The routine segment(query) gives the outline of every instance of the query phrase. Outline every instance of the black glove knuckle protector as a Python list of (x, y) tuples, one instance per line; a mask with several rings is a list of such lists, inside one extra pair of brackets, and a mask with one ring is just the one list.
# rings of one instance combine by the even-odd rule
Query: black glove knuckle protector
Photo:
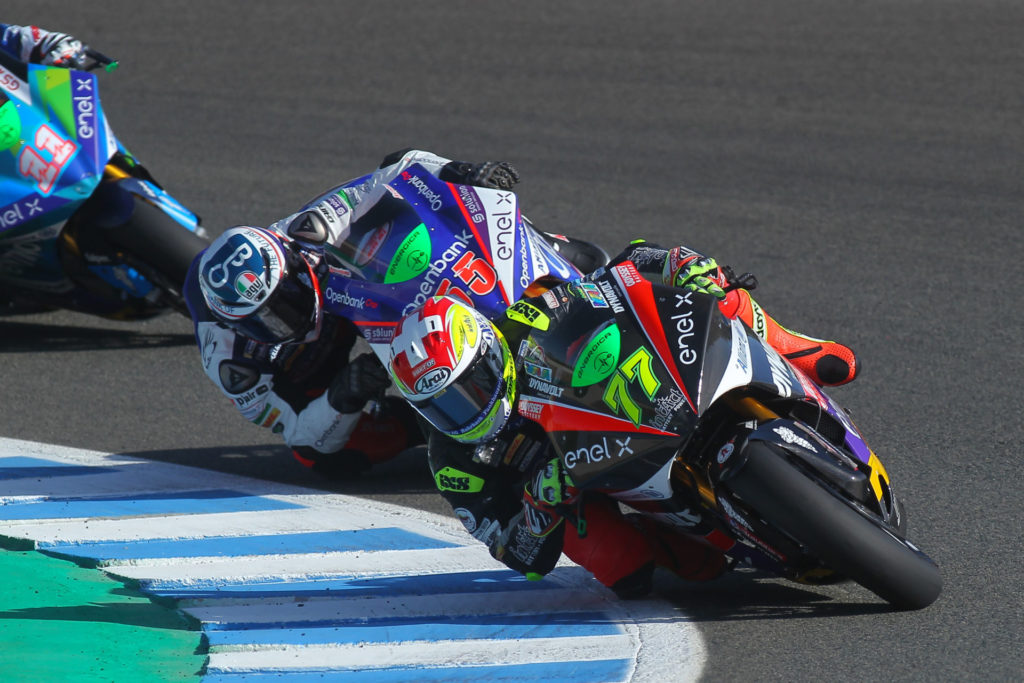
[(366, 353), (355, 358), (340, 371), (330, 384), (327, 397), (328, 402), (337, 412), (350, 413), (360, 411), (367, 401), (380, 395), (390, 385), (390, 376), (373, 353)]

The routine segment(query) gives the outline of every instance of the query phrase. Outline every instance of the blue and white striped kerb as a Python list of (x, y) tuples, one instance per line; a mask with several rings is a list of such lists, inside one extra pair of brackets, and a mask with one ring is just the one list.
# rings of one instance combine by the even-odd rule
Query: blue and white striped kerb
[(577, 566), (565, 562), (543, 581), (531, 583), (499, 564), (453, 519), (356, 498), (134, 458), (0, 439), (0, 536), (101, 570), (172, 602), (199, 621), (210, 646), (207, 670), (200, 680), (211, 683), (250, 681), (366, 681), (376, 683), (422, 681), (693, 681), (699, 677), (705, 652), (698, 634), (674, 608), (653, 601), (621, 603)]

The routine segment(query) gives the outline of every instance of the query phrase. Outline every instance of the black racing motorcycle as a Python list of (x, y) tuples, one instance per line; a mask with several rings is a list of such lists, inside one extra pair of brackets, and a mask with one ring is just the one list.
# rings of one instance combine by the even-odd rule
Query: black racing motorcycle
[(661, 286), (644, 279), (629, 262), (559, 286), (541, 296), (512, 304), (512, 314), (534, 327), (518, 351), (519, 414), (542, 425), (578, 488), (601, 492), (677, 531), (716, 547), (739, 563), (807, 584), (853, 580), (900, 609), (918, 609), (930, 605), (942, 591), (939, 567), (905, 536), (905, 516), (887, 472), (842, 407), (741, 322), (724, 317), (712, 295)]

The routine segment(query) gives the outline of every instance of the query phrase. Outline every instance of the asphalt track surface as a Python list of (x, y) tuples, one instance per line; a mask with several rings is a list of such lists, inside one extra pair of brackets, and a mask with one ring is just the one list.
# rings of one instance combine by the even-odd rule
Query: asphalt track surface
[[(685, 612), (698, 624), (709, 651), (705, 680), (1018, 680), (1023, 669), (1019, 451), (1024, 435), (1018, 392), (1024, 374), (1021, 223), (1024, 218), (1024, 5), (980, 0), (922, 2), (526, 2), (504, 3), (191, 2), (70, 4), (35, 0), (7, 0), (2, 20), (70, 31), (123, 63), (100, 83), (112, 128), (168, 189), (216, 231), (236, 223), (267, 224), (327, 187), (373, 168), (387, 152), (412, 145), (464, 160), (509, 159), (523, 172), (519, 193), (527, 213), (545, 228), (589, 236), (613, 251), (634, 237), (694, 246), (760, 278), (759, 301), (786, 326), (850, 343), (865, 363), (862, 378), (833, 394), (854, 413), (909, 507), (912, 538), (941, 564), (947, 586), (937, 603), (924, 611), (895, 614), (856, 586), (810, 589), (778, 581), (728, 579), (706, 587), (665, 580), (660, 591), (673, 613)], [(172, 316), (133, 326), (55, 312), (0, 320), (0, 435), (219, 469), (444, 512), (420, 461), (396, 461), (355, 483), (326, 485), (291, 463), (276, 438), (241, 420), (201, 372), (186, 321)]]

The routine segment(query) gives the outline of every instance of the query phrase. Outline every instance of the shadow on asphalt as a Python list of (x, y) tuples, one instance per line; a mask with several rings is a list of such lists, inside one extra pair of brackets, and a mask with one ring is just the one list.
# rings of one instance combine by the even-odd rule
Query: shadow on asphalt
[(402, 496), (417, 494), (429, 494), (439, 498), (422, 447), (407, 450), (392, 460), (377, 465), (355, 477), (331, 480), (315, 473), (295, 460), (286, 446), (253, 445), (249, 446), (219, 446), (189, 449), (121, 452), (121, 455), (207, 469), (231, 474), (337, 493), (353, 495)]
[(19, 353), (57, 351), (119, 350), (184, 346), (196, 344), (192, 334), (157, 333), (142, 333), (135, 331), (92, 327), (16, 322), (0, 319), (0, 352)]
[(740, 570), (708, 583), (687, 582), (662, 572), (657, 573), (655, 585), (657, 596), (679, 606), (695, 622), (709, 622), (846, 617), (883, 614), (894, 610), (889, 604), (878, 602), (862, 602), (858, 600), (871, 600), (875, 596), (853, 583), (819, 587), (804, 586), (760, 572)]

